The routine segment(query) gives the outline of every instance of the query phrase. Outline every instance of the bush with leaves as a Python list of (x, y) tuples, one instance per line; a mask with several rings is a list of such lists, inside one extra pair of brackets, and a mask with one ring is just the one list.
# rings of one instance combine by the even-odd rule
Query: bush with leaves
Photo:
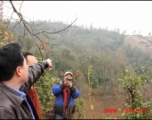
[[(149, 72), (147, 72), (146, 68), (142, 66), (141, 67), (140, 69), (135, 68), (131, 71), (127, 70), (128, 69), (124, 70), (124, 72), (121, 76), (121, 86), (127, 90), (127, 102), (124, 109), (126, 111), (121, 111), (122, 113), (120, 117), (120, 118), (131, 119), (143, 119), (152, 118), (152, 113), (151, 115), (152, 109), (152, 100), (150, 100), (147, 102), (143, 102), (143, 96), (141, 92), (143, 89), (144, 84), (145, 86), (145, 81), (147, 81), (151, 80), (152, 76), (152, 74)], [(143, 110), (144, 111), (138, 111), (136, 110), (138, 110)], [(145, 111), (144, 110), (147, 110), (147, 111), (143, 112)], [(134, 111), (135, 109), (136, 111)]]
[(5, 21), (0, 20), (0, 47), (1, 47), (9, 43), (15, 42), (14, 41), (14, 36), (11, 31), (7, 30), (6, 27), (7, 24), (9, 24)]
[(85, 103), (84, 99), (80, 98), (76, 98), (78, 99), (75, 99), (75, 102), (77, 106), (76, 107), (75, 114), (74, 115), (74, 119), (79, 119), (85, 117), (83, 116), (83, 112), (85, 104)]
[(42, 109), (43, 118), (46, 118), (46, 112), (54, 102), (55, 98), (52, 92), (52, 89), (53, 85), (59, 81), (59, 79), (52, 76), (51, 73), (52, 72), (46, 71), (45, 72), (34, 85), (38, 93), (40, 102), (41, 104), (41, 111)]

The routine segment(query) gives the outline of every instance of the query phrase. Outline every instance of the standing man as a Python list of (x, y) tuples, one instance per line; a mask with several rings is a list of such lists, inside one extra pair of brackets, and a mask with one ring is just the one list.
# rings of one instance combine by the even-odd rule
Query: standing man
[(73, 84), (73, 77), (74, 77), (72, 72), (69, 71), (64, 74), (63, 82), (62, 80), (61, 82), (56, 84), (52, 87), (52, 91), (55, 96), (56, 96), (55, 107), (54, 106), (55, 112), (55, 119), (71, 119), (73, 114), (74, 114), (76, 105), (74, 101), (74, 99), (75, 99), (80, 96), (80, 92), (78, 90)]
[[(40, 119), (42, 119), (42, 115), (41, 110), (40, 103), (37, 92), (36, 91), (34, 87), (34, 86), (33, 84), (28, 92), (31, 99), (35, 108)], [(25, 53), (22, 53), (25, 59), (26, 59), (26, 63), (28, 67), (29, 66), (33, 64), (36, 64), (38, 61), (37, 60), (32, 53), (28, 52), (23, 52)]]
[(21, 47), (19, 44), (15, 43), (11, 43), (6, 45), (1, 48), (0, 49), (0, 119), (39, 119), (39, 118), (36, 111), (34, 106), (28, 94), (28, 92), (31, 87), (39, 78), (44, 72), (45, 68), (51, 67), (52, 69), (52, 64), (50, 59), (45, 60), (33, 65), (28, 67), (25, 59), (21, 53)]

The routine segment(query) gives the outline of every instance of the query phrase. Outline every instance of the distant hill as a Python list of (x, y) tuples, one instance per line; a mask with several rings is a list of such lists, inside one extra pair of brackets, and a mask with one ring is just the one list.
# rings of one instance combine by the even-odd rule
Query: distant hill
[(152, 36), (148, 36), (144, 37), (140, 35), (132, 35), (130, 36), (126, 36), (124, 40), (124, 44), (129, 44), (133, 47), (137, 47), (141, 49), (143, 52), (148, 53), (152, 53)]

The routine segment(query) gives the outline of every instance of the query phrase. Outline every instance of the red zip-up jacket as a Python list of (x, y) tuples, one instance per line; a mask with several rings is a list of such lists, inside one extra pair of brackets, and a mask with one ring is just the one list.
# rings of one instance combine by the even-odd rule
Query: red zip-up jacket
[(31, 86), (31, 89), (29, 91), (29, 95), (32, 101), (35, 108), (40, 119), (42, 119), (42, 115), (41, 110), (39, 98), (35, 88), (33, 87), (35, 86)]

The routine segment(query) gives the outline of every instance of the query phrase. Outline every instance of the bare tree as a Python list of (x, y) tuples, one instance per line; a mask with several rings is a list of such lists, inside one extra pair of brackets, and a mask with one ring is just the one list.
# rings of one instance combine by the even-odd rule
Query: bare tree
[[(67, 30), (74, 24), (77, 19), (77, 18), (72, 22), (68, 25), (61, 29), (57, 30), (50, 31), (47, 27), (42, 29), (41, 27), (42, 23), (38, 24), (37, 24), (33, 21), (29, 22), (25, 20), (25, 16), (21, 13), (21, 9), (23, 4), (23, 1), (21, 1), (20, 6), (18, 11), (17, 9), (14, 4), (16, 4), (11, 0), (7, 1), (11, 6), (11, 8), (7, 6), (4, 6), (9, 8), (7, 9), (12, 9), (13, 11), (11, 15), (7, 21), (7, 28), (6, 26), (7, 30), (9, 27), (9, 23), (13, 20), (17, 23), (12, 27), (11, 31), (13, 32), (13, 31), (18, 25), (22, 24), (23, 26), (24, 32), (20, 34), (22, 35), (20, 37), (26, 38), (24, 37), (26, 37), (31, 39), (35, 44), (39, 50), (40, 53), (42, 58), (43, 58), (43, 54), (44, 52), (48, 58), (49, 57), (46, 51), (44, 44), (44, 42), (47, 43), (41, 39), (43, 38), (41, 37), (46, 37), (50, 39), (48, 35), (51, 34), (60, 34), (61, 32), (65, 32)], [(15, 19), (13, 18), (14, 12), (18, 17), (20, 19)], [(40, 45), (35, 41), (39, 41), (41, 43)], [(47, 44), (49, 45), (48, 42)], [(42, 51), (43, 49), (43, 52)]]

